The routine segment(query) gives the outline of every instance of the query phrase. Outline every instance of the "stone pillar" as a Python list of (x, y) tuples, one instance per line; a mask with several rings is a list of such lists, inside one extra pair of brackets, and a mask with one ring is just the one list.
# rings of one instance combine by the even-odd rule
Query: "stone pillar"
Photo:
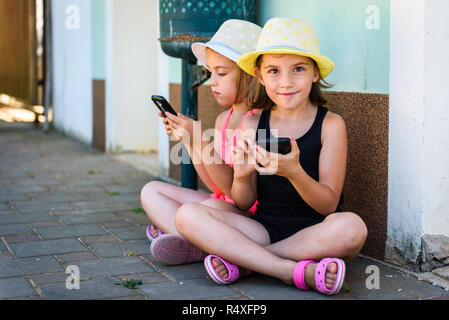
[[(443, 89), (449, 73), (449, 21), (446, 14), (449, 10), (449, 2), (444, 0), (391, 0), (390, 74), (389, 173), (387, 246), (386, 259), (410, 265), (417, 269), (418, 265), (426, 267), (433, 258), (440, 255), (422, 249), (436, 246), (428, 246), (425, 239), (441, 239), (443, 244), (449, 236), (449, 89)], [(443, 256), (441, 263), (447, 260)]]

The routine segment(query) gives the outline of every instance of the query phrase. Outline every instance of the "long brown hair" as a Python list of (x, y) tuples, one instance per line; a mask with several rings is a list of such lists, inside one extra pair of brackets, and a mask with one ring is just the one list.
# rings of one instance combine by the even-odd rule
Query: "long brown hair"
[[(252, 102), (249, 106), (253, 109), (269, 109), (275, 106), (275, 103), (271, 100), (267, 94), (264, 86), (257, 80), (257, 85), (251, 93), (251, 96), (249, 100), (252, 100)], [(322, 89), (328, 89), (334, 86), (322, 79), (321, 74), (320, 75), (319, 80), (313, 83), (309, 95), (309, 99), (311, 103), (317, 106), (326, 105), (328, 101), (328, 98), (325, 93)], [(259, 79), (260, 75), (260, 69), (263, 55), (260, 55), (256, 61), (256, 79)], [(317, 64), (313, 59), (309, 59), (313, 62), (315, 68), (319, 68)]]
[(236, 99), (235, 103), (244, 103), (252, 109), (253, 101), (258, 96), (254, 93), (257, 88), (259, 83), (257, 78), (250, 75), (238, 67), (238, 71), (236, 85)]

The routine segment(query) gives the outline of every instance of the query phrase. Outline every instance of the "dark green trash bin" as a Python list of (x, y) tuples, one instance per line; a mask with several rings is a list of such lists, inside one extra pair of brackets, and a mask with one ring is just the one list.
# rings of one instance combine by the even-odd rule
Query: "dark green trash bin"
[(256, 14), (256, 0), (160, 0), (160, 38), (162, 49), (167, 55), (174, 57), (183, 59), (194, 62), (196, 60), (191, 50), (190, 45), (194, 42), (207, 42), (218, 29), (223, 22), (229, 19), (240, 19), (255, 22)]

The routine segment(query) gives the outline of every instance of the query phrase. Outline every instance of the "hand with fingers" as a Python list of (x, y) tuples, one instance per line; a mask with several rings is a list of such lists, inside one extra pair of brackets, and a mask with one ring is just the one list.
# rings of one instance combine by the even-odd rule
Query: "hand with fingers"
[(254, 165), (256, 163), (252, 151), (255, 146), (254, 142), (248, 137), (243, 137), (238, 143), (236, 147), (231, 148), (233, 159), (234, 178), (246, 178), (256, 171)]
[(163, 123), (165, 126), (166, 133), (169, 137), (170, 136), (173, 134), (173, 129), (169, 124), (168, 120), (165, 115), (161, 112), (157, 115), (163, 119)]
[(195, 129), (199, 128), (200, 132), (198, 133), (201, 138), (201, 128), (198, 122), (180, 113), (176, 116), (170, 113), (166, 113), (167, 117), (164, 120), (164, 124), (166, 124), (166, 130), (168, 135), (173, 135), (177, 141), (181, 141), (187, 145), (192, 145), (194, 141), (193, 140), (193, 133)]
[(253, 152), (253, 156), (257, 163), (253, 168), (261, 174), (274, 174), (288, 178), (296, 173), (300, 165), (299, 161), (300, 151), (296, 141), (290, 137), (291, 148), (291, 152), (285, 155), (277, 153), (269, 152), (265, 149), (259, 145), (255, 145)]

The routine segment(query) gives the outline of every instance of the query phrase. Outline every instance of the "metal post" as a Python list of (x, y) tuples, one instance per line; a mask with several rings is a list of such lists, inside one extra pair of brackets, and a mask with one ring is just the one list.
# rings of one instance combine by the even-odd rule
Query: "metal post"
[(51, 0), (44, 0), (44, 26), (45, 30), (44, 32), (45, 38), (44, 42), (45, 50), (45, 69), (44, 100), (44, 111), (45, 121), (43, 129), (45, 133), (49, 132), (51, 125), (49, 121), (49, 112), (51, 107), (52, 101), (52, 90), (53, 70), (52, 57), (53, 53), (52, 42), (52, 35)]
[[(196, 65), (196, 61), (192, 62), (182, 59), (182, 108), (181, 112), (185, 115), (197, 121), (197, 89), (189, 89), (192, 85), (192, 80), (193, 70)], [(183, 145), (182, 150), (181, 182), (182, 187), (188, 188), (192, 189), (197, 190), (197, 173), (186, 150)]]

